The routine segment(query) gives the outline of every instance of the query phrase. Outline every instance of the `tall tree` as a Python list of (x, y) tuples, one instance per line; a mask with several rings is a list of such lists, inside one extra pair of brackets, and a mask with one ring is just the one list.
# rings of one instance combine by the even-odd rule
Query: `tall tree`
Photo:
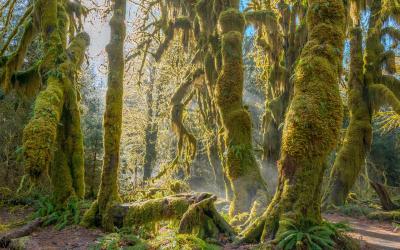
[[(374, 112), (384, 105), (388, 105), (392, 107), (396, 113), (400, 113), (400, 81), (391, 75), (396, 72), (395, 59), (395, 53), (391, 50), (385, 50), (381, 40), (385, 35), (389, 35), (393, 39), (398, 41), (400, 37), (397, 29), (389, 26), (385, 27), (384, 24), (390, 17), (397, 17), (400, 10), (399, 4), (394, 1), (376, 0), (369, 2), (369, 10), (368, 29), (366, 37), (365, 48), (363, 52), (362, 45), (363, 37), (359, 23), (361, 13), (362, 1), (354, 0), (351, 3), (351, 15), (354, 27), (351, 31), (351, 58), (349, 86), (348, 90), (350, 114), (350, 123), (345, 136), (344, 142), (337, 155), (331, 174), (328, 192), (325, 198), (326, 205), (332, 204), (337, 205), (343, 205), (349, 192), (353, 186), (365, 161), (366, 155), (370, 150), (372, 138), (372, 116)], [(383, 67), (390, 74), (383, 74)]]
[(264, 241), (274, 238), (289, 229), (284, 220), (290, 219), (301, 226), (309, 224), (322, 224), (320, 209), (320, 195), (321, 185), (328, 155), (335, 147), (341, 126), (342, 116), (341, 100), (338, 86), (342, 61), (342, 52), (344, 43), (345, 15), (345, 9), (341, 0), (309, 0), (307, 16), (308, 41), (303, 49), (295, 69), (293, 98), (286, 116), (282, 142), (281, 154), (279, 162), (279, 177), (278, 188), (272, 201), (262, 216), (259, 218), (244, 231), (243, 241)]
[(113, 0), (113, 15), (110, 21), (111, 33), (110, 41), (106, 48), (108, 56), (108, 86), (106, 94), (106, 104), (104, 118), (104, 152), (102, 178), (100, 188), (97, 199), (86, 213), (84, 217), (83, 224), (88, 225), (101, 225), (105, 230), (112, 231), (114, 228), (113, 219), (110, 214), (110, 209), (113, 204), (120, 201), (118, 185), (118, 172), (120, 161), (120, 143), (122, 120), (123, 90), (124, 70), (124, 42), (126, 34), (125, 20), (126, 10), (126, 0)]

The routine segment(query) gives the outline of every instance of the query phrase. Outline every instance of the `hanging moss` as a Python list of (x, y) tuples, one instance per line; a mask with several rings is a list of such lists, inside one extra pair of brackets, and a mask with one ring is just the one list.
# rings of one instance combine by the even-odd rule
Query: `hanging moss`
[(35, 32), (32, 21), (29, 21), (24, 27), (24, 32), (20, 41), (18, 47), (15, 52), (8, 56), (2, 57), (4, 61), (0, 65), (0, 86), (7, 94), (11, 90), (12, 86), (11, 85), (11, 80), (13, 76), (22, 66), (26, 54), (29, 46), (35, 37)]
[(16, 89), (18, 93), (22, 96), (31, 98), (37, 95), (37, 94), (40, 90), (42, 85), (41, 77), (39, 71), (39, 66), (41, 62), (39, 61), (34, 65), (26, 70), (17, 72), (12, 76), (11, 81), (14, 90), (15, 89)]

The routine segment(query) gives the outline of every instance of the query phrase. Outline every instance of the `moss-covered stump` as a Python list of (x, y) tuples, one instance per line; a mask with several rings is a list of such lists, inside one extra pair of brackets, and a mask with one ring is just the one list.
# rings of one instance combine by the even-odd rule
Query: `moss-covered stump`
[(308, 0), (307, 22), (309, 34), (309, 39), (302, 52), (295, 70), (294, 80), (294, 92), (293, 99), (286, 117), (282, 140), (281, 155), (278, 166), (279, 172), (278, 188), (272, 201), (262, 216), (257, 219), (244, 231), (242, 240), (248, 242), (268, 241), (278, 238), (290, 229), (284, 221), (291, 220), (298, 226), (315, 225), (322, 225), (322, 219), (320, 209), (321, 185), (326, 165), (326, 160), (331, 151), (335, 148), (339, 135), (342, 123), (342, 109), (338, 86), (342, 62), (342, 54), (344, 42), (345, 16), (345, 9), (341, 0)]
[(236, 234), (232, 228), (215, 209), (214, 204), (216, 200), (216, 196), (208, 193), (199, 193), (195, 194), (180, 194), (157, 199), (150, 200), (142, 202), (128, 203), (115, 205), (111, 211), (112, 216), (115, 226), (119, 227), (140, 226), (150, 223), (172, 220), (180, 220), (178, 232), (182, 234), (194, 234), (198, 237), (204, 239), (211, 238), (218, 239), (219, 234), (223, 234), (231, 239)]

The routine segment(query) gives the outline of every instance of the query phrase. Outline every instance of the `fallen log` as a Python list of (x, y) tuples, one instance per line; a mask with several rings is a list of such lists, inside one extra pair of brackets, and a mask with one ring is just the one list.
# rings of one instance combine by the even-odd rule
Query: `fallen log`
[(234, 237), (235, 233), (233, 229), (216, 210), (214, 204), (217, 198), (216, 196), (208, 193), (189, 193), (187, 194), (179, 194), (162, 198), (149, 200), (142, 202), (127, 203), (115, 205), (112, 210), (112, 215), (114, 219), (114, 225), (118, 227), (127, 226), (140, 226), (147, 223), (171, 220), (180, 220), (179, 227), (179, 233), (192, 233), (203, 239), (212, 238), (216, 238), (222, 234), (230, 238)]
[(0, 235), (0, 247), (5, 248), (7, 248), (11, 241), (11, 240), (29, 235), (37, 228), (41, 226), (44, 220), (44, 218), (38, 218), (21, 227), (13, 230), (3, 235)]

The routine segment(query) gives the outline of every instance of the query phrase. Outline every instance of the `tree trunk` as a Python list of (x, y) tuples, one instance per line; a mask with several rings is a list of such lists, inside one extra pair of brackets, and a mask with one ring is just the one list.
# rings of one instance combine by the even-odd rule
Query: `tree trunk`
[[(154, 163), (156, 160), (157, 154), (156, 149), (158, 134), (158, 125), (157, 120), (158, 112), (159, 100), (154, 101), (154, 92), (153, 94), (154, 84), (155, 84), (153, 79), (150, 79), (148, 92), (147, 97), (148, 112), (147, 113), (147, 122), (145, 130), (145, 152), (143, 170), (143, 182), (151, 178)], [(155, 107), (152, 105), (155, 104)]]
[[(343, 205), (348, 194), (355, 182), (371, 146), (372, 136), (372, 114), (381, 104), (376, 102), (375, 96), (371, 94), (372, 90), (376, 84), (380, 83), (382, 78), (382, 62), (381, 57), (384, 50), (381, 40), (381, 34), (382, 24), (380, 19), (382, 14), (382, 5), (381, 0), (377, 0), (370, 3), (369, 28), (367, 34), (365, 48), (365, 57), (362, 59), (362, 32), (359, 26), (359, 20), (352, 20), (358, 26), (351, 31), (351, 65), (349, 87), (349, 106), (351, 114), (351, 119), (342, 148), (341, 148), (335, 161), (331, 176), (330, 185), (333, 191), (326, 197), (325, 204)], [(360, 12), (352, 14), (359, 19)], [(383, 95), (379, 99), (386, 99)]]
[(234, 8), (228, 9), (220, 14), (219, 22), (222, 32), (221, 40), (222, 48), (222, 71), (217, 82), (215, 92), (215, 100), (221, 117), (224, 133), (225, 148), (227, 152), (226, 159), (226, 172), (231, 184), (234, 196), (230, 208), (229, 215), (232, 217), (240, 213), (249, 211), (254, 201), (259, 198), (265, 200), (267, 196), (266, 185), (262, 178), (254, 155), (252, 141), (252, 127), (250, 115), (243, 105), (243, 73), (242, 50), (242, 44), (245, 21), (243, 15), (238, 10), (238, 6), (233, 5)]
[(345, 9), (341, 0), (308, 0), (309, 5), (307, 20), (309, 39), (302, 52), (295, 70), (294, 81), (294, 96), (288, 111), (283, 132), (281, 155), (279, 163), (279, 181), (277, 191), (272, 201), (263, 215), (247, 228), (243, 233), (245, 237), (241, 240), (250, 242), (259, 240), (263, 241), (271, 239), (288, 230), (284, 220), (289, 219), (300, 225), (321, 224), (322, 220), (320, 209), (320, 195), (321, 185), (328, 155), (335, 147), (342, 123), (342, 110), (338, 84), (342, 62), (342, 53), (344, 41), (345, 17)]
[(106, 48), (109, 63), (108, 70), (108, 86), (106, 96), (106, 105), (104, 117), (104, 152), (102, 176), (100, 188), (97, 199), (86, 213), (83, 222), (84, 225), (101, 225), (106, 231), (114, 231), (113, 221), (110, 215), (110, 209), (114, 203), (120, 201), (118, 185), (118, 172), (120, 161), (120, 144), (122, 120), (123, 89), (124, 71), (124, 55), (123, 51), (126, 32), (125, 22), (126, 4), (126, 0), (113, 0), (113, 15), (110, 21), (111, 33), (111, 37), (110, 42)]
[(325, 206), (331, 203), (337, 206), (344, 205), (348, 194), (354, 184), (365, 161), (366, 154), (370, 149), (372, 137), (371, 112), (369, 107), (368, 92), (367, 87), (364, 81), (363, 68), (362, 37), (362, 29), (358, 26), (351, 30), (350, 35), (351, 56), (350, 69), (350, 77), (348, 87), (348, 104), (350, 112), (350, 123), (347, 129), (343, 144), (337, 154), (330, 178), (330, 182), (328, 192), (330, 192), (325, 199)]
[(218, 139), (219, 138), (215, 137), (214, 138), (210, 138), (211, 142), (208, 142), (206, 146), (207, 148), (207, 154), (209, 162), (213, 169), (214, 175), (214, 181), (217, 188), (218, 193), (226, 195), (225, 192), (225, 184), (223, 166), (222, 166), (218, 151), (218, 145), (217, 141)]

